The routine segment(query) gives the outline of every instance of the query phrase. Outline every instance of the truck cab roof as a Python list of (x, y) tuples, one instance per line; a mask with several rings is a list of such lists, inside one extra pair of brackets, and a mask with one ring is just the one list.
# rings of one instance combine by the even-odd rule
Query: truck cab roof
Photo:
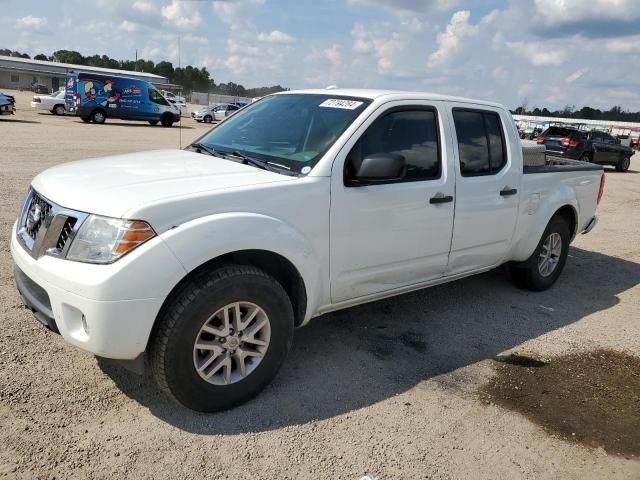
[(276, 93), (276, 95), (299, 94), (306, 94), (329, 95), (340, 97), (356, 97), (374, 100), (390, 101), (397, 100), (419, 100), (446, 101), (481, 105), (499, 108), (504, 108), (504, 106), (498, 103), (475, 99), (445, 95), (429, 92), (417, 92), (396, 90), (374, 89), (342, 88), (330, 88), (326, 89), (303, 89)]

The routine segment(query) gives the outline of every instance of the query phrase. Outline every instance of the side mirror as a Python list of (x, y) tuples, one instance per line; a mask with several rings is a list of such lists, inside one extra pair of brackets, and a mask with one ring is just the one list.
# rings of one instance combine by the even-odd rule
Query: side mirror
[(353, 186), (381, 183), (402, 179), (406, 172), (406, 161), (404, 156), (398, 154), (384, 153), (372, 154), (364, 158), (354, 174), (351, 184)]

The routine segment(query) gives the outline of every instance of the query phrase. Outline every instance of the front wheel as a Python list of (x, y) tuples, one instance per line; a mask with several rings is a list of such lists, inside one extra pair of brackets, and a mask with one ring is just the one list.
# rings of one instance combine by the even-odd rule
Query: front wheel
[(168, 127), (166, 128), (172, 127), (173, 123), (174, 123), (173, 118), (171, 115), (166, 114), (162, 116), (161, 120), (160, 120), (163, 127)]
[(570, 239), (570, 232), (566, 221), (561, 216), (554, 216), (550, 221), (542, 236), (536, 249), (529, 259), (521, 265), (512, 265), (510, 269), (513, 280), (519, 287), (535, 291), (545, 290), (552, 286), (561, 274), (567, 259)]
[(293, 309), (289, 298), (281, 285), (264, 271), (251, 266), (227, 265), (214, 270), (199, 272), (185, 282), (161, 312), (150, 343), (149, 361), (155, 378), (161, 389), (186, 407), (203, 412), (211, 412), (234, 407), (258, 394), (274, 377), (282, 364), (290, 347), (293, 334)]
[(630, 165), (630, 158), (629, 156), (625, 156), (619, 160), (615, 166), (616, 171), (623, 172), (625, 172), (629, 169)]
[(204, 120), (205, 123), (211, 123), (212, 121), (212, 117), (210, 115), (206, 115), (203, 120)]
[(101, 110), (96, 110), (92, 113), (91, 117), (92, 121), (97, 124), (104, 124), (106, 120), (106, 114)]

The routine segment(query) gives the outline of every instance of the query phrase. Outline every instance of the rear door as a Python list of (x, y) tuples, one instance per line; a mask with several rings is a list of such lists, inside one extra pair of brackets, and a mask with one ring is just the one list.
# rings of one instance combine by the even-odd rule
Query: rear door
[(605, 141), (605, 137), (603, 132), (593, 131), (591, 134), (591, 143), (593, 151), (592, 156), (592, 161), (595, 163), (607, 163), (611, 161), (611, 150), (610, 146)]
[(505, 111), (492, 107), (472, 108), (464, 104), (454, 104), (451, 112), (454, 137), (456, 141), (456, 191), (455, 218), (451, 250), (447, 272), (451, 275), (499, 264), (505, 256), (512, 239), (516, 221), (519, 202), (520, 164), (515, 161), (508, 138), (516, 134)]

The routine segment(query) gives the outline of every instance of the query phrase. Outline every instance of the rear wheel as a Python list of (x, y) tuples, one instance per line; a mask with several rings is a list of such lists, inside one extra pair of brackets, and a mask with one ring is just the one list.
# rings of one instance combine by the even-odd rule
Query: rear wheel
[(169, 114), (164, 114), (161, 118), (161, 120), (160, 120), (163, 127), (172, 127), (173, 123), (173, 117)]
[(623, 172), (627, 171), (629, 169), (630, 165), (630, 157), (628, 156), (624, 156), (626, 157), (621, 158), (615, 166), (616, 171)]
[(162, 390), (182, 404), (197, 411), (210, 412), (234, 407), (258, 394), (274, 377), (284, 360), (291, 344), (294, 323), (292, 305), (282, 286), (265, 272), (252, 266), (228, 265), (216, 269), (198, 273), (184, 283), (162, 311), (150, 343), (149, 361), (156, 380)]
[(158, 120), (150, 120), (148, 123), (153, 126), (157, 125), (158, 124)]
[(535, 251), (527, 261), (519, 265), (512, 265), (510, 269), (513, 280), (519, 287), (535, 291), (545, 290), (552, 286), (560, 275), (566, 262), (570, 239), (570, 232), (567, 223), (562, 217), (554, 216), (550, 221), (541, 238)]
[(65, 109), (63, 105), (56, 105), (52, 110), (55, 115), (65, 115)]
[(106, 115), (104, 111), (100, 110), (96, 110), (92, 112), (91, 119), (94, 123), (101, 124), (105, 123), (106, 119)]

